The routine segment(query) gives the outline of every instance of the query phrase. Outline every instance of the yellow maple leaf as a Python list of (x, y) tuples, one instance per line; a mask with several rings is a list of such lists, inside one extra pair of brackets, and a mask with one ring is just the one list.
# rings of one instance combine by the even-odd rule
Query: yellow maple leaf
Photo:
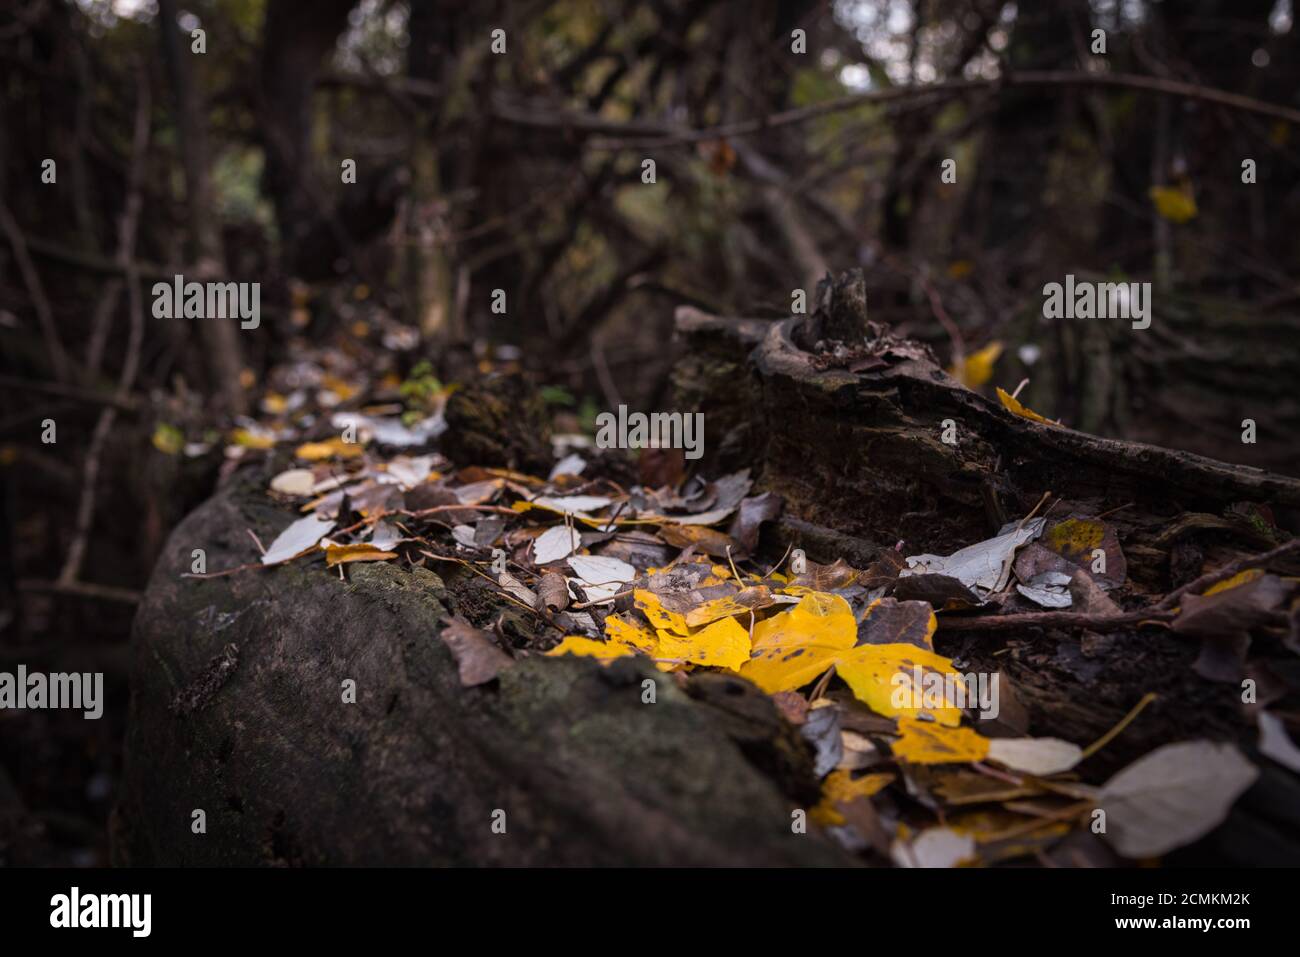
[(1198, 210), (1189, 186), (1185, 185), (1180, 187), (1168, 186), (1152, 186), (1148, 191), (1158, 214), (1163, 218), (1176, 224), (1183, 224), (1196, 216)]
[(851, 609), (843, 597), (826, 593), (808, 592), (796, 606), (755, 624), (752, 656), (738, 672), (770, 694), (794, 689), (817, 678), (856, 642), (857, 626)]
[(749, 660), (751, 647), (747, 629), (731, 617), (725, 617), (686, 636), (680, 636), (667, 631), (658, 631), (658, 654), (660, 658), (679, 659), (685, 662), (707, 666), (737, 669)]
[(997, 396), (1003, 407), (1014, 414), (1023, 418), (1049, 425), (1055, 425), (1059, 424), (1042, 416), (1026, 407), (1015, 398), (998, 386), (996, 392)]
[(951, 660), (908, 643), (862, 645), (842, 654), (836, 663), (837, 673), (849, 686), (857, 698), (877, 713), (889, 717), (913, 718), (927, 714), (942, 725), (954, 727), (960, 723), (963, 711), (952, 698), (953, 682), (963, 682), (962, 676), (953, 669)]
[(931, 764), (979, 761), (988, 756), (989, 740), (971, 729), (959, 727), (947, 727), (934, 723), (908, 718), (899, 718), (898, 726), (901, 736), (892, 746), (893, 755), (904, 761), (915, 764)]
[(996, 361), (1003, 352), (1003, 343), (995, 340), (976, 352), (963, 357), (948, 372), (968, 388), (975, 389), (985, 384), (991, 379)]

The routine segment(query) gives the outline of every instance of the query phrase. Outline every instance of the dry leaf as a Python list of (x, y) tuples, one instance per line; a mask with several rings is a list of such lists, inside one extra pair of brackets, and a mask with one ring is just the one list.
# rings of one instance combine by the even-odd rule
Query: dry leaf
[(313, 514), (293, 522), (277, 536), (260, 560), (262, 565), (271, 565), (286, 561), (315, 548), (320, 539), (335, 527), (334, 519), (321, 518)]
[(483, 684), (497, 677), (503, 669), (512, 665), (512, 660), (496, 645), (487, 632), (475, 628), (458, 615), (447, 619), (440, 636), (451, 651), (458, 665), (459, 676), (462, 686), (471, 687)]
[(1112, 777), (1101, 790), (1098, 801), (1106, 813), (1105, 839), (1121, 854), (1130, 858), (1156, 857), (1206, 835), (1224, 820), (1237, 798), (1258, 779), (1258, 770), (1231, 744), (1194, 740), (1164, 746), (1142, 757)]
[(892, 746), (893, 754), (901, 760), (915, 764), (930, 764), (981, 761), (989, 755), (990, 741), (969, 728), (943, 726), (936, 723), (903, 717), (899, 719), (898, 728), (901, 736)]
[(856, 698), (883, 716), (915, 718), (924, 714), (945, 726), (954, 727), (959, 724), (963, 713), (955, 695), (956, 684), (965, 681), (952, 667), (951, 660), (911, 644), (862, 645), (841, 655), (836, 662), (837, 673), (850, 687)]
[(338, 545), (332, 544), (325, 547), (327, 567), (334, 567), (341, 564), (363, 561), (381, 561), (396, 558), (398, 553), (383, 550), (370, 543), (354, 543), (356, 544)]
[(1048, 419), (1026, 407), (999, 386), (996, 390), (997, 397), (1005, 409), (1022, 418), (1048, 425), (1060, 425)]

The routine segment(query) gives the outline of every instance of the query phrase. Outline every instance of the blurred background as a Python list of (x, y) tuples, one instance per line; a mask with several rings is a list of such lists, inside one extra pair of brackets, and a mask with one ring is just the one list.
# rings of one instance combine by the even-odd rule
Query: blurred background
[[(522, 370), (567, 431), (589, 429), (598, 409), (669, 407), (674, 308), (776, 320), (828, 270), (864, 269), (871, 317), (925, 342), (972, 388), (1015, 390), (1033, 409), (1090, 433), (1138, 439), (1299, 475), (1300, 353), (1300, 37), (1290, 0), (722, 0), (10, 0), (0, 19), (0, 667), (106, 672), (109, 705), (98, 723), (60, 712), (0, 713), (0, 862), (103, 864), (126, 701), (126, 645), (133, 609), (167, 533), (245, 453), (263, 448), (306, 390), (324, 407), (377, 387), (417, 414), (448, 388), (489, 370)], [(1125, 321), (1048, 322), (1042, 318), (1043, 284), (1077, 278), (1153, 283), (1153, 325), (1137, 332)], [(154, 318), (151, 286), (175, 275), (261, 283), (261, 325)], [(1242, 419), (1258, 422), (1258, 443), (1241, 443)], [(41, 441), (47, 419), (57, 424), (57, 442)]]

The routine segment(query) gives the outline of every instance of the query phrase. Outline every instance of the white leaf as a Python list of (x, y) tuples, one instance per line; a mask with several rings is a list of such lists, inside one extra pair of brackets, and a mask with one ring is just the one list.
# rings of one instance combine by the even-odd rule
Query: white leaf
[(387, 521), (381, 519), (375, 526), (368, 540), (370, 544), (383, 551), (387, 551), (404, 539), (398, 527)]
[(333, 529), (335, 523), (333, 519), (320, 518), (313, 514), (293, 522), (277, 536), (261, 559), (262, 565), (271, 565), (286, 561), (306, 551), (314, 548), (323, 536)]
[(589, 600), (599, 602), (609, 600), (622, 589), (623, 585), (635, 579), (637, 570), (631, 565), (616, 558), (600, 556), (580, 556), (574, 555), (569, 557), (568, 564), (576, 574), (578, 582), (586, 593)]
[(1082, 751), (1076, 744), (1055, 738), (1023, 738), (1013, 739), (995, 738), (990, 740), (988, 753), (990, 758), (1014, 770), (1041, 776), (1059, 773), (1073, 768), (1082, 758)]
[(979, 589), (981, 593), (999, 592), (1005, 587), (1010, 575), (1012, 560), (1018, 548), (1038, 537), (1044, 527), (1045, 519), (1040, 518), (1027, 522), (1019, 529), (1014, 525), (1005, 526), (998, 536), (962, 549), (949, 556), (925, 554), (906, 558), (908, 567), (900, 572), (900, 577), (930, 573), (943, 574), (957, 579), (969, 589)]
[(552, 481), (560, 475), (567, 474), (577, 476), (582, 474), (586, 467), (586, 463), (582, 456), (572, 452), (556, 463), (549, 474), (548, 479)]
[(1290, 738), (1282, 721), (1274, 715), (1261, 711), (1258, 715), (1258, 722), (1260, 731), (1259, 746), (1261, 753), (1293, 771), (1300, 772), (1300, 751)]
[(561, 512), (588, 517), (585, 513), (607, 507), (611, 502), (610, 498), (598, 496), (576, 495), (563, 497), (555, 496), (540, 496), (532, 500), (533, 504)]
[(573, 529), (561, 525), (549, 528), (532, 543), (535, 564), (542, 565), (561, 560), (567, 557), (581, 545), (580, 535)]
[(453, 539), (460, 545), (467, 548), (476, 548), (475, 539), (476, 530), (473, 526), (462, 524), (453, 527), (452, 532)]
[(891, 849), (891, 857), (899, 867), (950, 868), (975, 855), (975, 842), (971, 835), (959, 833), (949, 828), (935, 827), (924, 830), (912, 842), (895, 841)]
[(1255, 782), (1259, 771), (1231, 744), (1197, 740), (1164, 746), (1144, 756), (1115, 775), (1102, 788), (1098, 799), (1106, 814), (1105, 838), (1123, 855), (1134, 859), (1157, 856), (1201, 838), (1224, 820), (1238, 796)]
[(314, 491), (315, 483), (312, 471), (308, 469), (289, 469), (275, 476), (272, 480), (270, 486), (273, 491), (284, 495), (303, 496), (309, 495)]

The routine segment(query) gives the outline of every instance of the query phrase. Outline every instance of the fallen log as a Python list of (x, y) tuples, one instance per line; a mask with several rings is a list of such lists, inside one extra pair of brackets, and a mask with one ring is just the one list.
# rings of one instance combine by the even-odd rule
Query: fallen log
[[(114, 818), (114, 861), (124, 865), (590, 865), (843, 864), (850, 859), (818, 834), (795, 832), (790, 812), (800, 803), (784, 795), (759, 766), (788, 746), (790, 732), (766, 697), (739, 680), (724, 698), (745, 701), (767, 719), (741, 720), (732, 706), (722, 713), (698, 692), (689, 695), (645, 660), (625, 660), (603, 669), (587, 659), (520, 659), (488, 687), (461, 688), (453, 656), (439, 638), (450, 595), (437, 573), (385, 564), (353, 567), (346, 583), (317, 562), (210, 578), (187, 578), (194, 548), (205, 548), (211, 568), (233, 567), (246, 559), (249, 528), (267, 542), (293, 517), (266, 500), (267, 474), (248, 468), (174, 530), (160, 559), (134, 625), (131, 711), (121, 794)], [(644, 681), (655, 681), (656, 701), (644, 703)], [(355, 682), (355, 703), (345, 702), (348, 681)]]

